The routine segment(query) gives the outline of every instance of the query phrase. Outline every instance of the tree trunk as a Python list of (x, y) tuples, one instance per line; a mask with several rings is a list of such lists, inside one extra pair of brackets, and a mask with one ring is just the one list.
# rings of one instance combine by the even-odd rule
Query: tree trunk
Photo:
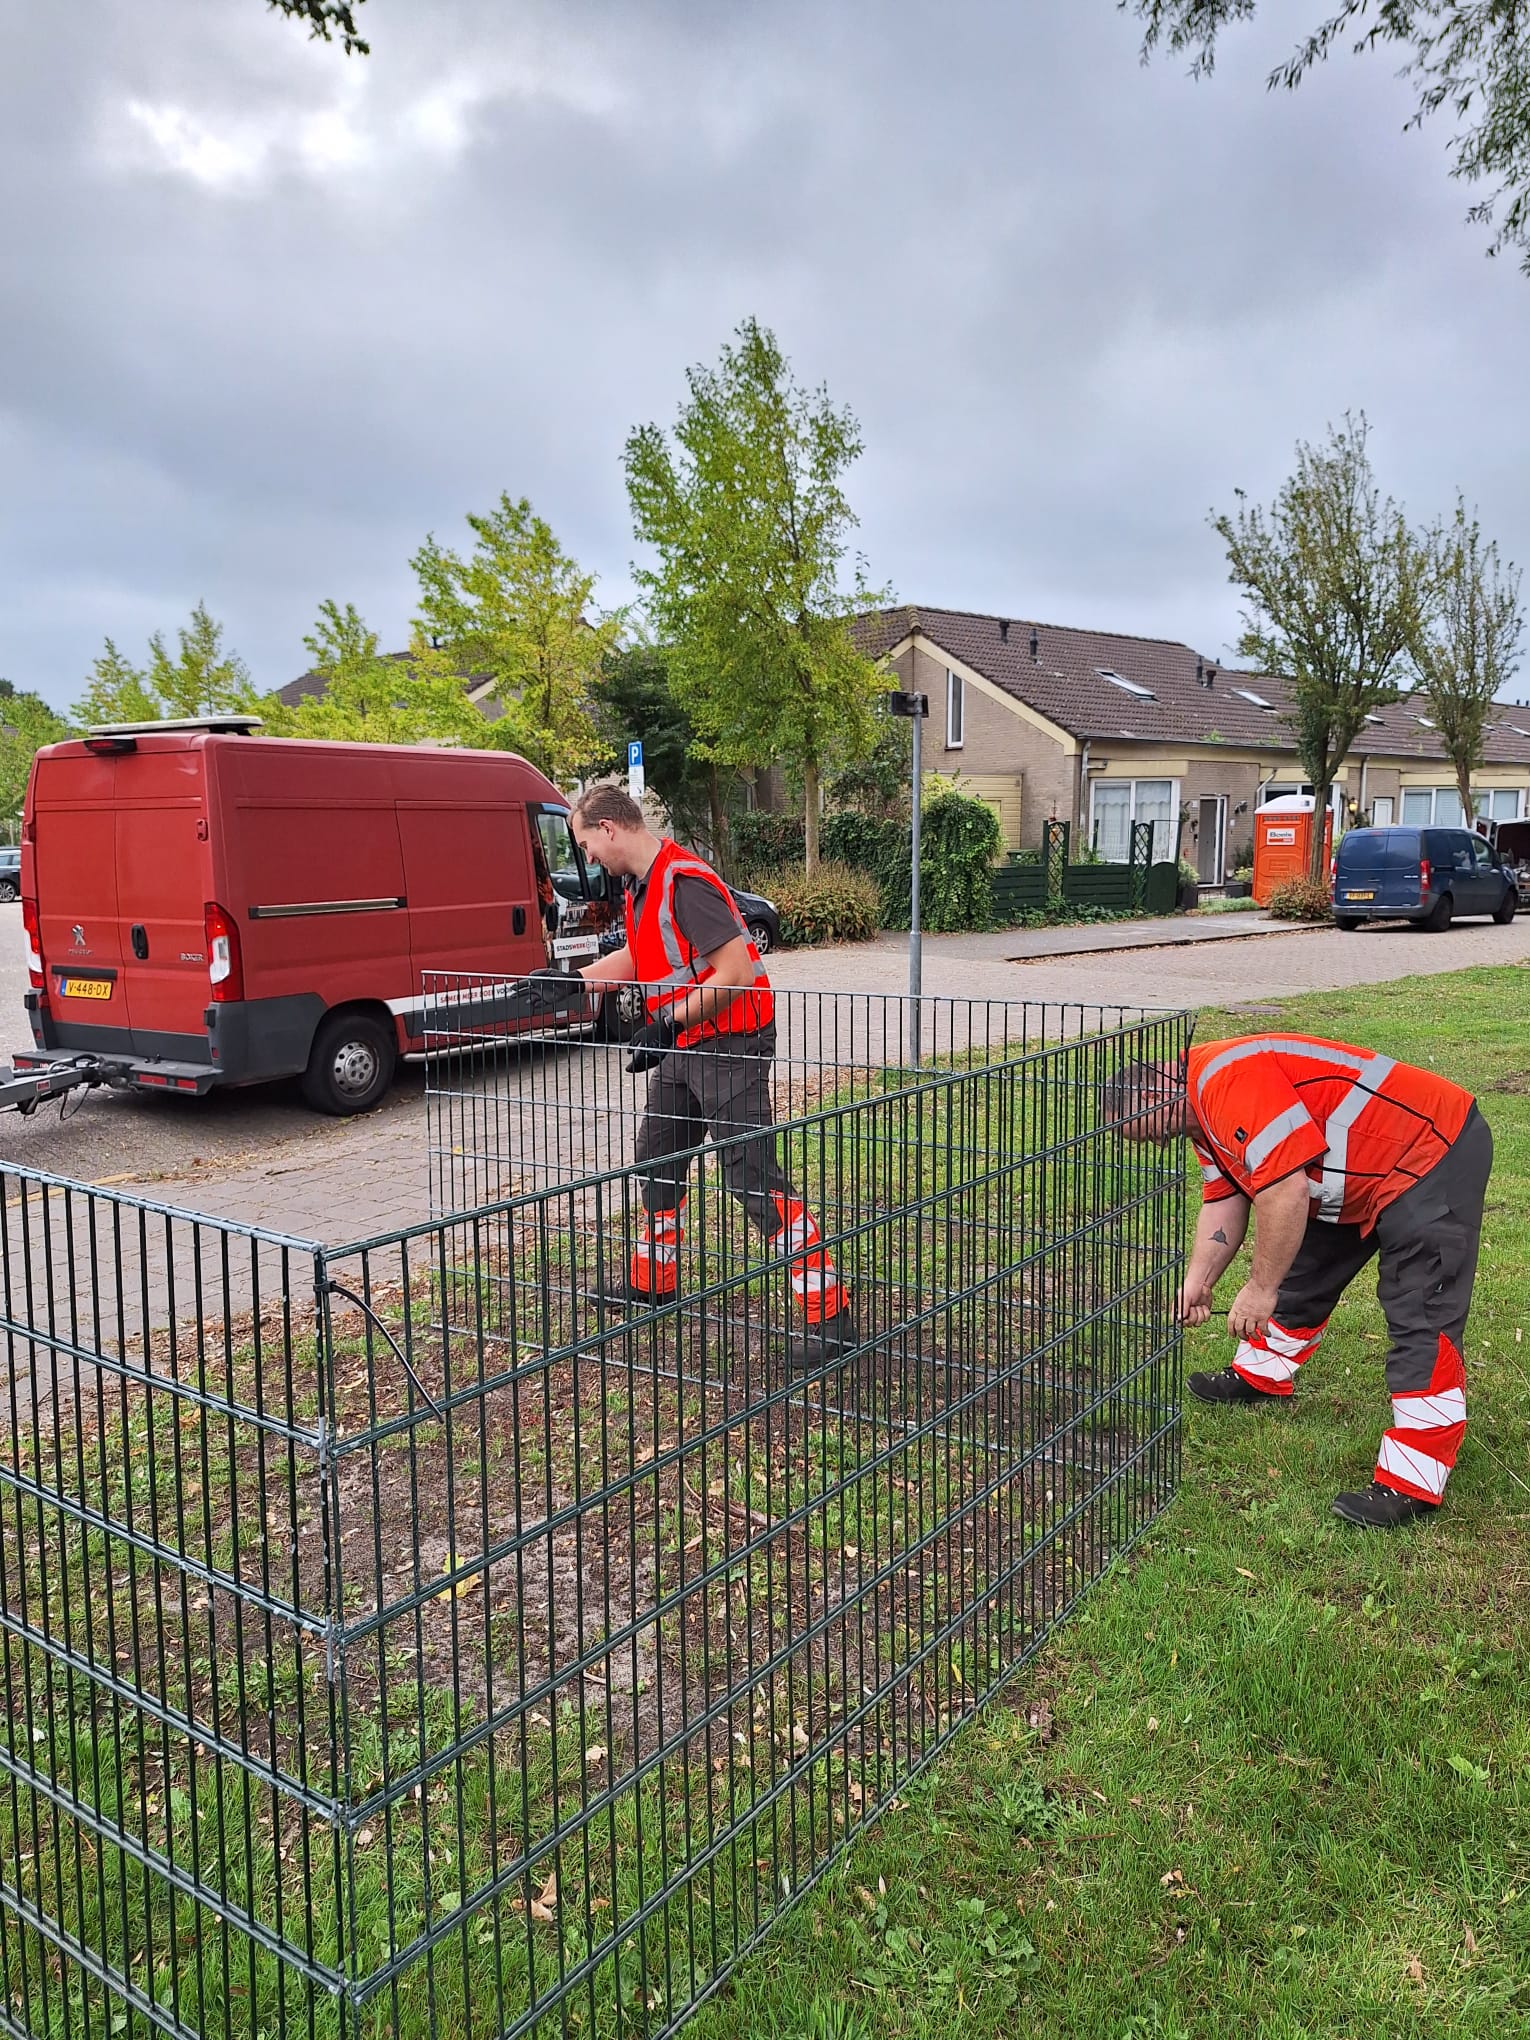
[(1328, 812), (1333, 781), (1332, 768), (1327, 778), (1322, 784), (1314, 782), (1314, 799), (1313, 822), (1309, 860), (1309, 877), (1314, 881), (1327, 882), (1327, 858), (1325, 852), (1325, 818)]
[(712, 861), (726, 877), (729, 873), (730, 855), (726, 810), (723, 802), (718, 774), (715, 765), (709, 764), (707, 768), (707, 790), (711, 835)]
[(819, 803), (820, 777), (817, 762), (808, 762), (804, 767), (804, 820), (805, 868), (808, 875), (813, 875), (818, 870), (820, 825)]
[(1471, 783), (1471, 773), (1457, 765), (1457, 789), (1461, 801), (1466, 827), (1470, 829), (1475, 819), (1474, 804)]

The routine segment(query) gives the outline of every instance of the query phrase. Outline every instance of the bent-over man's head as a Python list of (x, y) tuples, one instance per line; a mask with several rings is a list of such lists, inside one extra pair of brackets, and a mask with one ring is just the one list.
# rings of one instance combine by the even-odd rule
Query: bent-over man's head
[(642, 877), (654, 855), (654, 841), (638, 802), (616, 784), (596, 784), (580, 795), (572, 807), (570, 819), (572, 831), (583, 855), (616, 877)]
[(1192, 1121), (1188, 1103), (1186, 1066), (1183, 1060), (1158, 1062), (1140, 1061), (1129, 1064), (1101, 1086), (1101, 1118), (1106, 1125), (1118, 1126), (1128, 1139), (1163, 1143), (1191, 1132)]

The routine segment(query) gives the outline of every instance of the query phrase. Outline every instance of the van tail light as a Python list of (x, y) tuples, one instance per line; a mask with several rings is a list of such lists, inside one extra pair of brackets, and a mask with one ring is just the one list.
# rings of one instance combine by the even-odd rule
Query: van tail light
[(41, 990), (45, 985), (45, 962), (42, 954), (38, 908), (35, 900), (28, 898), (23, 900), (23, 922), (27, 945), (27, 964), (30, 987)]
[(243, 999), (242, 959), (238, 929), (233, 917), (216, 903), (207, 903), (204, 912), (205, 943), (212, 1001), (216, 1003), (238, 1002)]
[(1419, 883), (1421, 900), (1428, 892), (1431, 881), (1431, 866), (1428, 859), (1421, 858), (1419, 864)]

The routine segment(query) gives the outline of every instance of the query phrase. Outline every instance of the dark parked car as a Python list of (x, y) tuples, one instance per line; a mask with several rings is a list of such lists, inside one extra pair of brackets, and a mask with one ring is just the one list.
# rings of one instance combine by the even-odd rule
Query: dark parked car
[(0, 846), (0, 901), (14, 901), (19, 897), (20, 885), (20, 865), (21, 853), (19, 847)]
[(1502, 925), (1512, 921), (1519, 900), (1516, 880), (1487, 841), (1465, 829), (1399, 826), (1350, 830), (1340, 841), (1334, 862), (1332, 893), (1335, 922), (1340, 929), (1353, 930), (1366, 920), (1405, 919), (1432, 930), (1446, 929), (1457, 916), (1486, 915)]

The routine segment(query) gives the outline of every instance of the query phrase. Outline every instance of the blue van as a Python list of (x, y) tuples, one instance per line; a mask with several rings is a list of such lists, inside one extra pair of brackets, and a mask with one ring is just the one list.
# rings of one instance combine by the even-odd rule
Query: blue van
[(1350, 830), (1341, 838), (1334, 862), (1332, 888), (1334, 918), (1339, 929), (1352, 930), (1368, 919), (1407, 919), (1433, 931), (1448, 928), (1454, 918), (1464, 915), (1490, 915), (1499, 925), (1513, 921), (1518, 901), (1516, 880), (1487, 841), (1465, 829), (1393, 826)]

